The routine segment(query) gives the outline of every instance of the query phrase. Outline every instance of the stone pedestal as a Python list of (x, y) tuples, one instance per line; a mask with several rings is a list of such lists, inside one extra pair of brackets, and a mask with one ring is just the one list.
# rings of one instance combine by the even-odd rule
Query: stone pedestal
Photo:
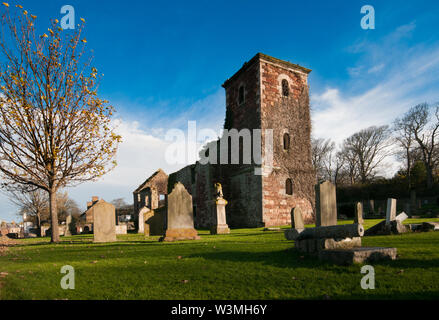
[(213, 204), (214, 208), (213, 207), (214, 214), (216, 217), (216, 225), (211, 226), (211, 234), (229, 234), (230, 230), (226, 222), (226, 212), (225, 208), (227, 204), (226, 200), (222, 198), (217, 198)]

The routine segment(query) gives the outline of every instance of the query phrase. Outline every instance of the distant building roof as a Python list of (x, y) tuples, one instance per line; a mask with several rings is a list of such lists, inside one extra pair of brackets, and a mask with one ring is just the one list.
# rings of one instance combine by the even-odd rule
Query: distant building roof
[(154, 173), (141, 184), (134, 192), (135, 193), (137, 193), (144, 189), (144, 187), (156, 177), (157, 177), (158, 174), (161, 173), (167, 176), (167, 174), (161, 169), (159, 169)]

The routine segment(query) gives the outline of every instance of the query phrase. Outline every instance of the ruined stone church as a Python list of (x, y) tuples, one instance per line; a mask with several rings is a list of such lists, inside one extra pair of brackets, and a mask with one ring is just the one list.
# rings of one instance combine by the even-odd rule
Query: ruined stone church
[[(311, 153), (311, 128), (309, 98), (308, 76), (311, 70), (289, 62), (258, 53), (222, 85), (226, 92), (226, 112), (225, 129), (262, 129), (272, 129), (272, 160), (270, 164), (253, 161), (249, 164), (202, 164), (198, 162), (169, 175), (160, 169), (151, 176), (134, 191), (134, 212), (138, 213), (145, 206), (151, 209), (166, 210), (166, 199), (176, 182), (181, 182), (192, 196), (195, 224), (196, 228), (209, 228), (214, 222), (214, 211), (215, 183), (220, 182), (223, 187), (224, 197), (228, 202), (226, 210), (227, 223), (232, 227), (267, 227), (291, 224), (291, 210), (296, 207), (300, 207), (305, 221), (313, 221), (315, 204), (314, 195), (315, 173), (312, 166)], [(262, 158), (264, 158), (268, 143), (267, 136), (262, 133), (261, 146)], [(254, 174), (259, 169), (263, 174)]]

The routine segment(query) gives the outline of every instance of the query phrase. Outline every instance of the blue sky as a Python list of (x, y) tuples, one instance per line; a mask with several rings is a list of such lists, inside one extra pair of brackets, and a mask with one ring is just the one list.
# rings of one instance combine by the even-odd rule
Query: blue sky
[[(50, 18), (61, 18), (60, 8), (66, 4), (74, 6), (77, 23), (80, 17), (86, 18), (85, 34), (90, 49), (94, 50), (95, 64), (105, 75), (101, 87), (101, 95), (117, 107), (120, 130), (124, 138), (118, 157), (119, 167), (100, 182), (84, 184), (68, 191), (82, 208), (91, 195), (100, 196), (109, 201), (123, 196), (127, 202), (132, 202), (131, 192), (159, 166), (170, 172), (178, 168), (164, 164), (163, 154), (166, 146), (162, 136), (170, 128), (185, 128), (188, 120), (196, 120), (199, 126), (219, 130), (223, 123), (225, 112), (225, 99), (221, 84), (257, 53), (261, 52), (311, 68), (310, 82), (314, 135), (340, 141), (359, 129), (375, 124), (387, 124), (414, 104), (425, 101), (430, 103), (439, 101), (439, 3), (435, 1), (311, 1), (165, 1), (73, 1), (59, 0), (33, 1), (19, 1), (29, 12), (38, 16), (37, 27), (48, 28)], [(359, 26), (362, 15), (359, 11), (363, 5), (373, 5), (376, 14), (375, 30), (364, 30)], [(0, 219), (9, 220), (14, 218), (15, 209), (4, 196), (0, 196)], [(395, 170), (395, 165), (389, 164), (388, 170)], [(8, 1), (12, 6), (17, 1)]]

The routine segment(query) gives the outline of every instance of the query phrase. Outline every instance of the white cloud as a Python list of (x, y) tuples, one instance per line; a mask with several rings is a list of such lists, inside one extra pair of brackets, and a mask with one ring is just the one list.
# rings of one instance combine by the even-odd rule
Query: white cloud
[[(313, 136), (324, 138), (330, 138), (337, 143), (341, 143), (347, 137), (360, 130), (373, 125), (390, 125), (395, 118), (399, 117), (411, 107), (422, 102), (434, 103), (439, 100), (437, 89), (439, 85), (439, 46), (435, 44), (426, 45), (422, 44), (408, 48), (398, 44), (397, 40), (407, 36), (414, 30), (416, 24), (412, 23), (401, 27), (384, 39), (385, 44), (381, 48), (379, 43), (368, 46), (364, 44), (356, 46), (352, 52), (363, 51), (364, 57), (357, 66), (348, 68), (348, 72), (351, 78), (343, 88), (329, 87), (318, 94), (311, 95), (313, 130)], [(398, 164), (393, 161), (389, 161), (386, 165), (387, 170), (393, 174), (398, 168)], [(350, 93), (350, 87), (355, 88), (355, 93)]]

